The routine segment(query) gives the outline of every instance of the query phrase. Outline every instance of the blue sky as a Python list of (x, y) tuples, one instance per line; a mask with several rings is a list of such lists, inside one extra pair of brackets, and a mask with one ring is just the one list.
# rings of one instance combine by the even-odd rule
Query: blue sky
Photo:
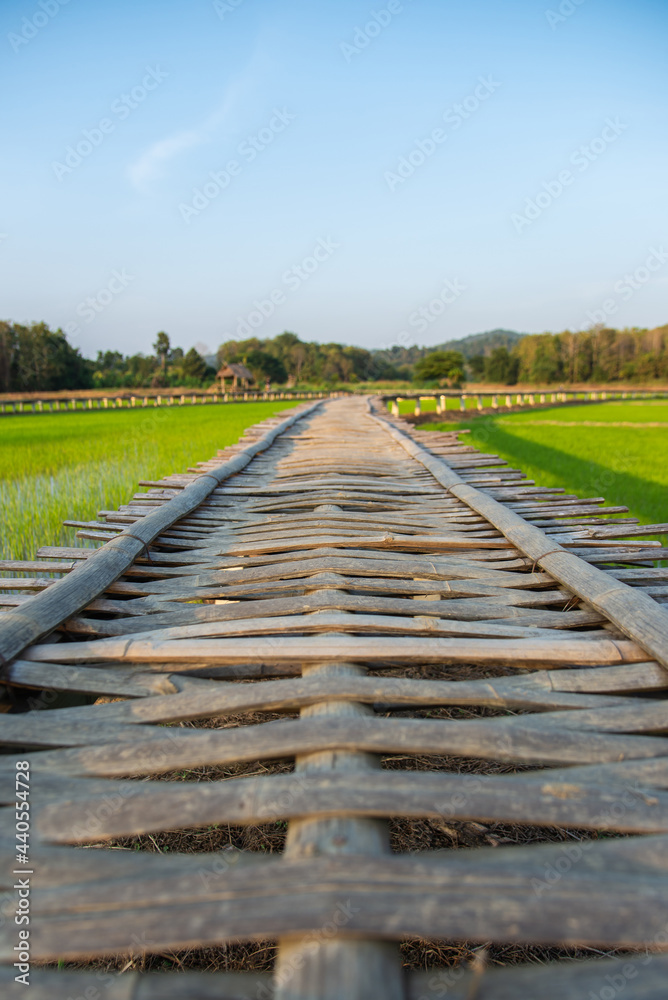
[(88, 357), (100, 349), (149, 352), (157, 330), (166, 329), (174, 344), (215, 348), (225, 339), (251, 332), (266, 338), (289, 328), (305, 339), (353, 343), (376, 349), (399, 343), (433, 344), (500, 326), (527, 332), (584, 328), (599, 320), (614, 326), (653, 326), (668, 322), (667, 85), (668, 4), (654, 0), (518, 0), (509, 4), (480, 0), (455, 4), (442, 0), (302, 0), (279, 4), (264, 0), (68, 0), (4, 0), (0, 5), (0, 41), (3, 94), (0, 233), (1, 317), (19, 322), (42, 320), (64, 329)]

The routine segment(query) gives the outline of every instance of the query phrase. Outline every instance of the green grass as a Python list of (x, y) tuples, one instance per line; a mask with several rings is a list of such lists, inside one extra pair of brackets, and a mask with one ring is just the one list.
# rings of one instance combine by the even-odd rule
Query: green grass
[(74, 536), (75, 529), (62, 527), (63, 519), (95, 520), (99, 510), (117, 508), (135, 493), (138, 481), (185, 470), (189, 465), (213, 457), (218, 449), (236, 442), (246, 428), (298, 403), (279, 401), (162, 409), (5, 416), (0, 418), (0, 553), (2, 558), (32, 558), (38, 546), (46, 544), (85, 544)]
[[(668, 522), (668, 401), (625, 401), (576, 406), (567, 406), (471, 419), (458, 423), (426, 424), (423, 429), (438, 430), (471, 429), (465, 440), (479, 449), (499, 455), (542, 486), (558, 486), (581, 497), (604, 496), (609, 504), (629, 506), (632, 515), (645, 524)], [(619, 426), (630, 422), (637, 426)]]

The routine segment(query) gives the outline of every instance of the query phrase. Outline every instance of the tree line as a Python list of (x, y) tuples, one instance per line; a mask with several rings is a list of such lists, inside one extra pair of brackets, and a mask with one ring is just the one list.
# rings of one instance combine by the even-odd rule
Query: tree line
[(210, 387), (215, 381), (217, 366), (239, 361), (251, 370), (258, 385), (330, 385), (374, 382), (413, 381), (429, 387), (459, 385), (468, 380), (500, 384), (598, 383), (668, 379), (668, 325), (649, 330), (596, 327), (586, 331), (520, 335), (498, 330), (434, 348), (396, 346), (378, 351), (335, 343), (304, 342), (295, 334), (287, 331), (273, 338), (226, 341), (218, 350), (215, 367), (194, 348), (172, 347), (168, 333), (158, 332), (151, 354), (124, 355), (114, 350), (99, 351), (95, 359), (84, 358), (60, 329), (53, 331), (44, 323), (24, 325), (0, 321), (0, 392), (20, 392), (104, 388)]
[(199, 388), (211, 385), (216, 378), (216, 368), (208, 364), (194, 347), (185, 352), (181, 347), (172, 347), (169, 336), (160, 330), (153, 345), (155, 353), (151, 355), (138, 354), (126, 356), (117, 351), (98, 352), (96, 360), (91, 362), (92, 372), (91, 376), (93, 388), (157, 388), (186, 387)]
[(0, 321), (0, 391), (7, 392), (53, 391), (62, 389), (87, 388), (91, 386), (90, 363), (81, 356), (80, 352), (69, 344), (62, 330), (51, 331), (45, 323), (37, 323), (27, 326)]
[(383, 352), (335, 343), (320, 344), (315, 342), (304, 342), (293, 332), (285, 332), (275, 337), (263, 340), (253, 337), (242, 341), (230, 340), (221, 345), (217, 352), (218, 364), (242, 362), (252, 371), (258, 381), (268, 379), (276, 383), (284, 383), (289, 379), (291, 383), (332, 384), (411, 378), (410, 367), (399, 368), (383, 356)]
[(613, 328), (597, 327), (581, 332), (566, 331), (556, 334), (525, 335), (509, 350), (504, 347), (493, 348), (488, 354), (480, 354), (468, 360), (468, 366), (473, 379), (510, 385), (518, 382), (531, 384), (584, 383), (606, 383), (618, 381), (645, 382), (657, 379), (668, 379), (668, 325), (649, 330), (636, 328), (619, 330)]
[(23, 325), (0, 321), (0, 392), (26, 392), (102, 388), (152, 388), (178, 386), (201, 387), (214, 382), (216, 371), (193, 347), (185, 353), (181, 347), (172, 348), (167, 333), (159, 332), (153, 345), (155, 354), (147, 355), (141, 353), (125, 356), (119, 351), (99, 351), (95, 360), (84, 358), (78, 349), (71, 346), (61, 328), (53, 332), (45, 323)]

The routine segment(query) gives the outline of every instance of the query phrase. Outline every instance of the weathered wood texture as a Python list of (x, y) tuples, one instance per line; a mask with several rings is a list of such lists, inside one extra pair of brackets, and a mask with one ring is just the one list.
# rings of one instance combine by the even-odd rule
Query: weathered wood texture
[[(45, 545), (33, 560), (0, 562), (0, 648), (0, 680), (5, 690), (0, 719), (0, 850), (3, 860), (0, 918), (0, 982), (6, 995), (25, 995), (14, 980), (17, 892), (15, 761), (29, 761), (30, 776), (31, 961), (79, 960), (263, 940), (278, 942), (274, 973), (123, 974), (100, 985), (95, 972), (31, 969), (31, 996), (59, 1000), (102, 992), (111, 1000), (275, 997), (279, 1000), (428, 1000), (445, 995), (461, 1000), (561, 1000), (583, 996), (664, 997), (668, 939), (668, 623), (665, 551), (620, 508), (534, 485), (492, 455), (481, 455), (451, 433), (421, 432), (388, 415), (378, 401), (350, 398), (302, 408), (249, 430), (240, 443), (194, 469), (151, 482), (117, 511), (92, 512), (91, 521), (71, 523), (80, 537), (103, 542), (98, 550)], [(112, 849), (114, 838), (287, 823), (284, 852), (152, 853)], [(490, 948), (490, 960), (421, 972), (401, 968), (398, 942), (416, 937)], [(625, 949), (620, 958), (494, 968), (494, 948), (510, 944)], [(442, 851), (391, 849), (388, 820), (428, 824), (453, 846)], [(456, 851), (458, 831), (471, 828), (486, 846)], [(521, 844), (502, 846), (508, 827), (525, 831)], [(235, 773), (255, 761), (254, 774)]]

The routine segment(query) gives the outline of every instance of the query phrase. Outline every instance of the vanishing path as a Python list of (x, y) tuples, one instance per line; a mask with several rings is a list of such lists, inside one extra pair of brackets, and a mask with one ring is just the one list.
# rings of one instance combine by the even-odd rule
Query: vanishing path
[[(648, 1000), (664, 996), (668, 957), (646, 958), (646, 949), (666, 950), (668, 920), (668, 612), (668, 570), (652, 565), (666, 554), (624, 510), (534, 486), (500, 460), (460, 443), (455, 433), (417, 432), (366, 398), (348, 398), (303, 406), (249, 430), (241, 442), (191, 471), (148, 484), (118, 511), (103, 511), (78, 534), (107, 542), (99, 550), (45, 547), (33, 561), (1, 563), (0, 570), (30, 575), (0, 579), (0, 663), (6, 694), (1, 722), (3, 890), (0, 982), (16, 992), (16, 871), (31, 870), (30, 961), (79, 960), (126, 954), (168, 954), (240, 941), (277, 941), (275, 973), (125, 973), (105, 989), (105, 1000), (275, 997), (279, 1000), (354, 1000), (453, 997), (457, 1000), (543, 1000), (597, 994), (631, 962), (634, 989)], [(414, 940), (631, 950), (631, 958), (421, 972), (403, 970), (399, 943)], [(248, 826), (288, 822), (284, 851), (160, 854), (106, 848), (104, 841), (166, 831)], [(83, 996), (100, 985), (98, 973), (32, 968), (31, 1000)], [(31, 827), (26, 867), (16, 842), (14, 792), (17, 759), (29, 762)], [(395, 821), (422, 823), (471, 849), (401, 851)], [(513, 846), (498, 846), (508, 829), (528, 830)], [(219, 780), (199, 780), (190, 771), (219, 768)], [(234, 776), (235, 767), (260, 761), (252, 776)]]

